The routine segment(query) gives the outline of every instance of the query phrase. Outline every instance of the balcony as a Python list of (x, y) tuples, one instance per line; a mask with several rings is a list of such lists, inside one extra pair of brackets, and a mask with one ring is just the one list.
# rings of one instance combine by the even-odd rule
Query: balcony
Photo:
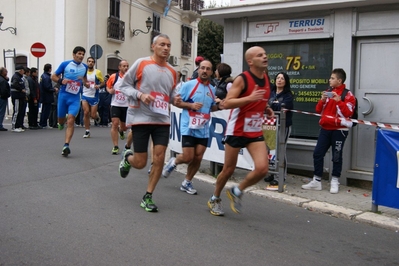
[(113, 17), (108, 17), (107, 30), (107, 36), (108, 40), (113, 41), (120, 42), (120, 43), (125, 41), (125, 22)]
[(201, 17), (201, 11), (204, 7), (204, 1), (202, 0), (179, 0), (179, 6), (182, 11), (182, 19), (186, 18), (190, 20), (190, 22), (192, 22)]

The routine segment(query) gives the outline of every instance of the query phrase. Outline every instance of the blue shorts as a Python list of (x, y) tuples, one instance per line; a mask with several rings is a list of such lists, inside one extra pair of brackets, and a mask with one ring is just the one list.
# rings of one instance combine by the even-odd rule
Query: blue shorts
[(75, 118), (79, 112), (80, 108), (80, 94), (74, 95), (73, 94), (60, 92), (58, 98), (58, 103), (57, 107), (58, 113), (58, 117), (61, 118), (65, 117), (68, 114), (73, 115)]
[(86, 101), (90, 106), (93, 106), (98, 105), (99, 101), (99, 97), (87, 97), (82, 95), (82, 101)]

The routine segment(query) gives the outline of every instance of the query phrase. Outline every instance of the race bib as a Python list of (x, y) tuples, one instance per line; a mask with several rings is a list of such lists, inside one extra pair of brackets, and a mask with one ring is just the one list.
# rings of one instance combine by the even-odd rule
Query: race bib
[(161, 114), (167, 116), (169, 115), (169, 96), (163, 94), (158, 92), (152, 92), (149, 94), (155, 98), (155, 99), (149, 106), (150, 110), (154, 112), (155, 113)]
[(93, 89), (95, 88), (95, 82), (89, 81), (90, 86), (89, 87)]
[(208, 114), (197, 112), (190, 110), (188, 110), (189, 116), (189, 128), (192, 129), (200, 129), (204, 128), (205, 124), (210, 120), (210, 114)]
[(250, 112), (245, 114), (244, 125), (244, 132), (261, 132), (262, 130), (263, 116), (261, 113), (255, 112)]
[(125, 104), (127, 103), (127, 99), (126, 97), (121, 91), (117, 90), (115, 92), (115, 101), (119, 104)]
[(78, 81), (70, 81), (66, 84), (66, 88), (65, 91), (72, 94), (78, 94), (80, 90), (80, 82)]

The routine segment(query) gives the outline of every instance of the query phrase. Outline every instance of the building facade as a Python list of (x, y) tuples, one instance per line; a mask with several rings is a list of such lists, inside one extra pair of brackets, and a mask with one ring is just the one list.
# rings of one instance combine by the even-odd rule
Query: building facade
[[(16, 28), (16, 33), (11, 30), (0, 31), (1, 63), (6, 66), (11, 74), (15, 71), (15, 65), (19, 64), (30, 67), (37, 67), (41, 75), (43, 67), (46, 63), (51, 63), (54, 70), (63, 61), (72, 58), (72, 51), (75, 46), (83, 46), (86, 50), (86, 59), (89, 55), (98, 57), (96, 68), (100, 69), (104, 74), (117, 72), (120, 59), (126, 59), (131, 65), (137, 59), (151, 54), (151, 42), (153, 37), (161, 33), (168, 34), (172, 42), (171, 56), (169, 62), (178, 70), (182, 71), (186, 76), (191, 74), (195, 66), (194, 59), (196, 55), (198, 31), (197, 27), (200, 16), (200, 10), (203, 6), (203, 0), (67, 0), (47, 0), (25, 1), (10, 0), (0, 2), (0, 12), (4, 18), (1, 29)], [(45, 47), (45, 53), (40, 59), (32, 55), (31, 48), (34, 43), (42, 43)], [(146, 22), (149, 18), (152, 23), (147, 30)]]
[[(358, 100), (359, 119), (386, 124), (399, 124), (399, 89), (395, 77), (399, 68), (399, 5), (397, 1), (385, 0), (300, 0), (296, 1), (272, 0), (231, 0), (229, 6), (203, 10), (202, 16), (224, 26), (224, 61), (232, 66), (235, 75), (246, 69), (243, 52), (250, 47), (256, 45), (264, 47), (269, 55), (269, 75), (272, 79), (280, 71), (286, 71), (290, 76), (292, 88), (295, 94), (295, 109), (299, 111), (314, 112), (316, 103), (323, 91), (327, 89), (331, 70), (335, 68), (343, 68), (347, 74), (346, 86), (354, 93)], [(344, 162), (341, 183), (346, 184), (349, 179), (372, 181), (374, 164), (376, 127), (362, 124), (351, 129), (344, 150)], [(317, 115), (294, 113), (292, 135), (288, 142), (287, 155), (290, 168), (309, 171), (313, 171), (313, 153), (319, 130)], [(327, 154), (325, 161), (325, 173), (331, 172), (331, 155)]]

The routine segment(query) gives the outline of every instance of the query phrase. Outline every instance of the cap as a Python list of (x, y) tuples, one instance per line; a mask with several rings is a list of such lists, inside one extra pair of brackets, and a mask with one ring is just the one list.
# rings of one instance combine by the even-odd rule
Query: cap
[(201, 56), (197, 56), (195, 60), (195, 63), (198, 64), (202, 62), (203, 60), (204, 62), (204, 58)]
[(21, 69), (25, 70), (24, 66), (20, 65), (17, 65), (15, 69), (18, 70), (23, 70)]

